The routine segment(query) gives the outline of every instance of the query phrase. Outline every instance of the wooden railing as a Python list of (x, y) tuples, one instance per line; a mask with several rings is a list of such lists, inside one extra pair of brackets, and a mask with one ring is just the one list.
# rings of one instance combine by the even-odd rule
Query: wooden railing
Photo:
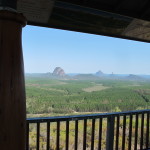
[[(150, 148), (150, 126), (149, 128), (150, 122), (150, 110), (141, 110), (137, 111), (123, 112), (116, 113), (94, 114), (87, 115), (65, 116), (54, 117), (34, 118), (27, 118), (27, 150), (59, 150), (63, 149), (68, 150), (105, 150), (103, 149), (110, 150), (142, 150)], [(60, 138), (62, 133), (63, 135), (63, 139)], [(70, 144), (70, 139), (72, 140)], [(73, 137), (73, 143), (72, 141)]]

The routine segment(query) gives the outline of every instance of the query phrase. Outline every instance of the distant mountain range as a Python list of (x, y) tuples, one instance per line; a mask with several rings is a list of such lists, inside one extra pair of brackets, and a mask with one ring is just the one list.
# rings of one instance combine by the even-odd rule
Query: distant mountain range
[(150, 80), (150, 75), (143, 75), (127, 74), (106, 74), (104, 73), (100, 70), (93, 74), (92, 73), (90, 74), (73, 73), (70, 73), (66, 74), (64, 70), (60, 67), (56, 67), (53, 72), (54, 73), (26, 73), (25, 76), (28, 77), (41, 77), (46, 78), (44, 77), (55, 79), (64, 79), (81, 80), (91, 80), (108, 79), (112, 79), (129, 80)]

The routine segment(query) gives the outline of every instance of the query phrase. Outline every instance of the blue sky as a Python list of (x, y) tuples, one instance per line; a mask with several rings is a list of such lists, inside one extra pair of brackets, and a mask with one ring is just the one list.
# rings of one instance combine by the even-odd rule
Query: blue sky
[(62, 67), (66, 73), (94, 73), (101, 69), (104, 73), (125, 74), (150, 74), (150, 44), (148, 43), (139, 42), (108, 37), (89, 34), (61, 30), (45, 28), (30, 26), (26, 26), (23, 30), (23, 48), (25, 67), (25, 73), (40, 73), (53, 72), (55, 67)]

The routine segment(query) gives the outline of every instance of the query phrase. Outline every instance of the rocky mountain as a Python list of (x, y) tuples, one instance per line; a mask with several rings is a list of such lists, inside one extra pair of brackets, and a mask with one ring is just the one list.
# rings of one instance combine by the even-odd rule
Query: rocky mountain
[(103, 72), (99, 70), (98, 73), (97, 71), (95, 75), (98, 76), (104, 76), (104, 73)]
[(66, 75), (64, 71), (61, 67), (56, 67), (53, 72), (52, 74), (56, 76), (61, 76), (62, 77)]
[(139, 80), (143, 79), (143, 78), (137, 75), (131, 74), (128, 76), (127, 75), (127, 79), (130, 80)]

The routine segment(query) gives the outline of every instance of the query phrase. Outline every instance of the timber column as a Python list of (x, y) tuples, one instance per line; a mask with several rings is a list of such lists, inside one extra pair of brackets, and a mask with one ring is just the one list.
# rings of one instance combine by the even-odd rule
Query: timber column
[(26, 109), (25, 94), (24, 71), (24, 67), (22, 49), (22, 26), (23, 28), (26, 24), (26, 20), (24, 16), (23, 18), (23, 15), (18, 13), (14, 11), (2, 10), (0, 10), (0, 150), (25, 150), (25, 138), (26, 116)]

